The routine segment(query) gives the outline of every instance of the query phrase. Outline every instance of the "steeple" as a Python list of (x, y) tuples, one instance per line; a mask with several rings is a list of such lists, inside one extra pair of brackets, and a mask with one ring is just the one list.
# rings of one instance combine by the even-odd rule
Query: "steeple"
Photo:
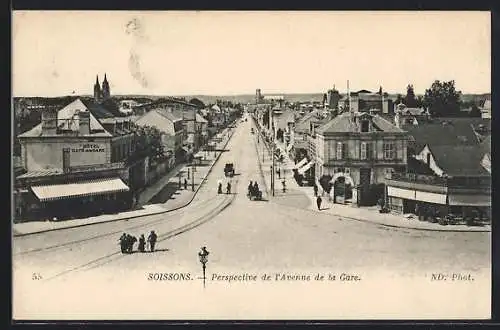
[(98, 75), (96, 75), (96, 82), (94, 86), (94, 97), (95, 101), (99, 101), (101, 98), (101, 90), (99, 82)]
[(102, 95), (104, 99), (108, 99), (110, 96), (110, 90), (109, 83), (108, 83), (106, 74), (105, 72), (104, 82), (103, 80), (102, 89)]

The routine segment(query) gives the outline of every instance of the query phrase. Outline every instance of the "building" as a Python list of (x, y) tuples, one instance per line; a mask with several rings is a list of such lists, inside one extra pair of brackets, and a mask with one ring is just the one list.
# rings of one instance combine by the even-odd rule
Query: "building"
[(127, 115), (132, 115), (134, 112), (134, 108), (138, 106), (139, 104), (137, 101), (133, 100), (121, 100), (119, 103), (119, 111), (124, 114)]
[(196, 114), (198, 110), (197, 106), (186, 101), (174, 98), (162, 98), (150, 103), (137, 106), (135, 109), (136, 115), (142, 115), (153, 109), (164, 109), (172, 113), (174, 116), (182, 119), (183, 131), (183, 145), (192, 153), (195, 149), (195, 143), (196, 139), (195, 135), (196, 127)]
[(111, 117), (104, 108), (94, 102), (77, 99), (60, 110), (49, 108), (43, 110), (40, 124), (18, 136), (21, 146), (21, 163), (26, 172), (16, 178), (16, 190), (15, 194), (17, 218), (26, 219), (51, 216), (66, 217), (71, 215), (67, 211), (71, 210), (75, 214), (79, 212), (87, 213), (92, 210), (99, 213), (131, 207), (132, 193), (138, 180), (134, 175), (133, 166), (144, 167), (140, 161), (129, 165), (129, 157), (135, 152), (134, 131), (130, 121)]
[(335, 86), (333, 86), (333, 88), (327, 91), (327, 95), (326, 102), (325, 106), (326, 106), (330, 109), (337, 109), (338, 107), (339, 101), (341, 98), (341, 96), (338, 90), (335, 89)]
[(385, 181), (386, 174), (394, 172), (404, 172), (407, 164), (407, 133), (380, 116), (367, 113), (353, 112), (345, 112), (332, 119), (320, 127), (316, 129), (316, 154), (314, 158), (316, 183), (330, 193), (331, 198), (336, 201), (349, 199), (352, 195), (352, 203), (363, 205), (374, 204), (383, 193), (381, 186)]
[(171, 151), (174, 155), (174, 162), (179, 163), (185, 161), (186, 152), (183, 148), (184, 127), (182, 123), (182, 118), (177, 117), (170, 111), (168, 109), (158, 108), (147, 112), (135, 120), (135, 123), (140, 126), (148, 126), (155, 127), (162, 133), (161, 140), (166, 151)]
[(195, 130), (195, 137), (196, 135), (195, 144), (195, 149), (199, 149), (199, 148), (207, 143), (209, 138), (208, 129), (208, 122), (203, 116), (198, 113), (196, 113)]
[(481, 114), (481, 118), (486, 119), (491, 119), (491, 99), (489, 98), (481, 102), (480, 108)]
[(256, 104), (262, 103), (261, 102), (263, 98), (261, 93), (261, 89), (256, 89), (255, 105)]
[(110, 87), (105, 73), (105, 75), (104, 80), (102, 84), (102, 89), (100, 83), (99, 85), (99, 81), (98, 74), (96, 77), (96, 81), (94, 85), (94, 101), (99, 102), (107, 100), (111, 97)]
[(440, 145), (436, 146), (426, 145), (414, 158), (414, 162), (419, 163), (419, 168), (425, 168), (427, 172), (420, 170), (394, 175), (386, 180), (387, 188), (387, 205), (390, 210), (399, 213), (414, 213), (422, 220), (438, 221), (435, 218), (441, 218), (450, 214), (461, 219), (479, 217), (488, 219), (491, 215), (491, 179), (490, 144), (486, 142), (480, 146), (464, 145)]
[(297, 161), (301, 160), (305, 156), (309, 157), (309, 159), (313, 159), (315, 157), (315, 153), (316, 145), (315, 140), (314, 129), (328, 122), (330, 118), (324, 115), (323, 111), (321, 109), (317, 109), (305, 114), (302, 118), (301, 116), (295, 124), (294, 135), (294, 140), (295, 160)]
[(427, 109), (421, 108), (410, 108), (406, 107), (403, 103), (398, 103), (400, 104), (394, 105), (394, 124), (398, 127), (404, 129), (410, 125), (417, 126), (420, 124), (424, 124), (430, 120), (430, 114)]
[[(379, 110), (380, 113), (384, 114), (388, 114), (393, 112), (393, 102), (388, 97), (387, 93), (378, 94), (380, 93), (373, 93), (366, 90), (362, 90), (357, 92), (351, 92), (349, 97), (349, 94), (342, 97), (338, 102), (338, 108), (343, 109), (349, 110), (356, 112), (368, 112), (371, 110)], [(349, 99), (352, 105), (349, 108)]]

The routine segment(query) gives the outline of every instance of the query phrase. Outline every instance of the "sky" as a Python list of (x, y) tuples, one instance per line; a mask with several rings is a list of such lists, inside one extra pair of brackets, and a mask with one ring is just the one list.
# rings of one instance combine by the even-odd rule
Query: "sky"
[(92, 94), (97, 73), (101, 83), (106, 72), (112, 94), (177, 95), (221, 95), (254, 94), (259, 87), (264, 95), (280, 93), (323, 93), (334, 86), (342, 92), (346, 92), (348, 79), (351, 90), (366, 89), (376, 91), (381, 85), (388, 93), (405, 93), (407, 84), (413, 84), (416, 94), (422, 93), (436, 80), (455, 80), (457, 89), (465, 93), (489, 93), (491, 89), (491, 33), (489, 12), (245, 12), (217, 12), (173, 11), (167, 12), (97, 11), (17, 11), (13, 13), (12, 42), (13, 96), (57, 96), (74, 94)]

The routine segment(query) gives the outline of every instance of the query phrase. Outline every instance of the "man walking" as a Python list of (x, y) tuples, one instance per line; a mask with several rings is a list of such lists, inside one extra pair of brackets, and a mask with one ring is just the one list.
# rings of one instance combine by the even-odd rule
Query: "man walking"
[(321, 206), (322, 200), (320, 196), (318, 196), (316, 201), (319, 212), (321, 210)]
[(157, 236), (154, 230), (153, 230), (148, 237), (148, 242), (150, 246), (150, 251), (153, 252), (154, 252), (155, 246), (157, 240)]

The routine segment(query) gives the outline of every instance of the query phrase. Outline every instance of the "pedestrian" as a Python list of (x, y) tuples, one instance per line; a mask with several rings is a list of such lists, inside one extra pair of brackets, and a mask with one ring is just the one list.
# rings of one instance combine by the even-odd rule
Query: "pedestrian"
[(127, 234), (125, 233), (124, 232), (120, 238), (119, 237), (119, 242), (121, 250), (121, 253), (126, 253), (127, 247)]
[(133, 246), (137, 240), (137, 238), (131, 235), (128, 235), (127, 240), (127, 253), (132, 253), (133, 251)]
[(321, 206), (322, 200), (320, 196), (317, 196), (317, 200), (316, 201), (318, 209), (319, 210), (321, 210)]
[(249, 197), (250, 196), (252, 196), (253, 189), (253, 185), (251, 180), (249, 183), (248, 190)]
[(144, 235), (145, 234), (141, 234), (140, 239), (139, 237), (138, 250), (141, 252), (145, 252), (145, 248), (146, 242)]
[(222, 194), (222, 183), (219, 179), (218, 186), (218, 194)]
[(316, 183), (314, 185), (314, 196), (316, 197), (318, 193), (318, 187)]
[(229, 194), (231, 193), (231, 184), (229, 181), (227, 184), (226, 193)]
[(281, 173), (280, 168), (277, 169), (278, 179), (280, 179), (280, 175)]
[(184, 178), (184, 189), (187, 190), (187, 185), (188, 183), (186, 178)]
[(286, 183), (284, 178), (282, 181), (282, 185), (283, 193), (287, 192), (286, 191)]
[(153, 252), (154, 252), (155, 246), (157, 239), (157, 235), (153, 229), (148, 237), (148, 241), (150, 246), (150, 251)]
[(253, 190), (254, 194), (257, 194), (259, 191), (259, 186), (256, 180), (254, 183)]

